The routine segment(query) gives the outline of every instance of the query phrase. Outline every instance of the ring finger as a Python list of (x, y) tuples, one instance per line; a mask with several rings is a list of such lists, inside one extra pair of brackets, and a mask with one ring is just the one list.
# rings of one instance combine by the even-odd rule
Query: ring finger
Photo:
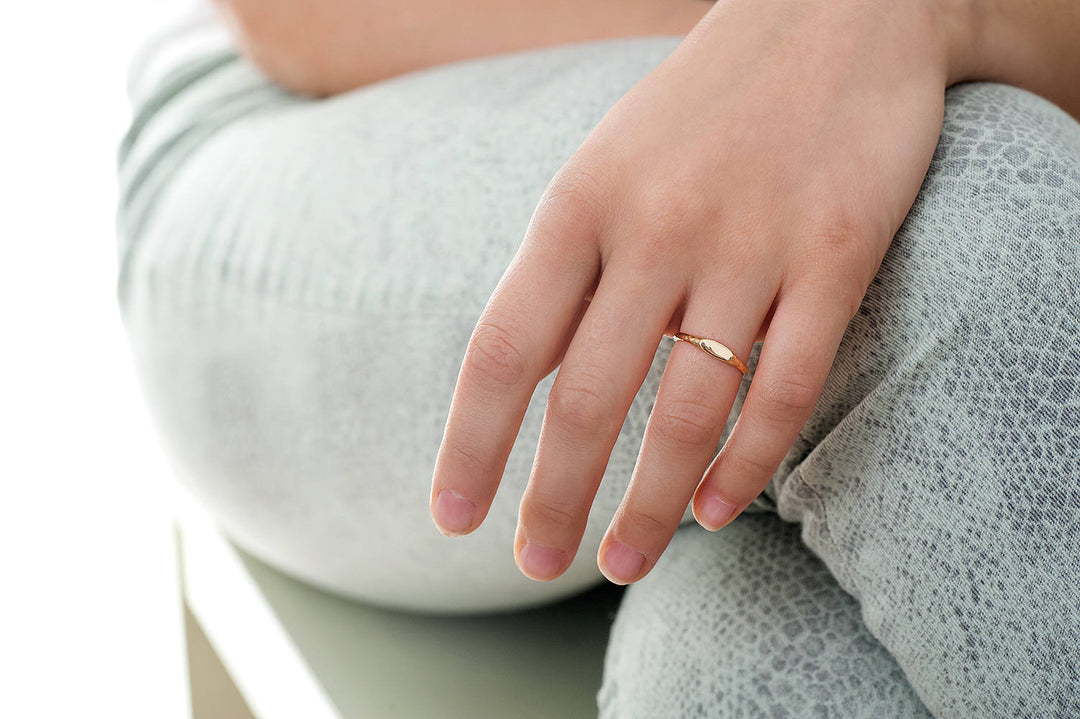
[[(647, 573), (665, 549), (716, 451), (742, 377), (741, 371), (713, 357), (688, 342), (678, 341), (671, 352), (647, 426), (631, 483), (598, 552), (600, 567), (610, 581), (623, 584), (635, 581)], [(691, 293), (680, 330), (721, 342), (744, 361), (776, 294), (776, 287), (762, 282), (756, 287), (738, 294), (731, 286), (712, 287)], [(731, 297), (741, 298), (736, 306)]]

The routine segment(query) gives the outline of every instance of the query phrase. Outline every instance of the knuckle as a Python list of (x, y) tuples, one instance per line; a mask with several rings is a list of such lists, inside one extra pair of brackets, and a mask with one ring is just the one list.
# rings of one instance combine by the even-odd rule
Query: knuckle
[(585, 384), (578, 382), (570, 382), (553, 388), (549, 400), (549, 411), (555, 420), (577, 432), (586, 432), (591, 435), (606, 430), (611, 423), (614, 415), (610, 402)]
[[(700, 193), (694, 190), (697, 184), (687, 179), (689, 173), (683, 173), (686, 177), (662, 177), (634, 196), (631, 231), (633, 243), (628, 247), (627, 258), (634, 269), (655, 274), (657, 268), (683, 264), (689, 254), (702, 253), (716, 253), (718, 244), (712, 241), (719, 223), (720, 210), (704, 202)], [(692, 243), (696, 253), (688, 253), (687, 248)]]
[(857, 314), (863, 303), (870, 280), (864, 281), (859, 273), (850, 268), (838, 268), (831, 273), (816, 273), (810, 276), (801, 278), (791, 285), (793, 295), (799, 297), (802, 303), (820, 316), (843, 315), (847, 321)]
[(653, 430), (664, 443), (678, 446), (698, 448), (704, 446), (714, 446), (718, 442), (725, 420), (717, 409), (692, 399), (680, 399), (669, 402), (653, 420)]
[(629, 268), (635, 272), (647, 275), (656, 272), (658, 268), (669, 267), (675, 258), (673, 248), (675, 244), (671, 231), (665, 231), (656, 227), (649, 227), (636, 233), (633, 244), (629, 247), (626, 254)]
[(820, 296), (829, 298), (832, 305), (841, 307), (849, 319), (856, 314), (862, 303), (866, 291), (876, 272), (881, 260), (867, 234), (849, 215), (840, 215), (821, 225), (811, 235), (803, 251), (800, 280), (808, 280), (812, 290)]
[(488, 471), (488, 464), (482, 460), (480, 456), (471, 448), (458, 444), (452, 444), (447, 447), (450, 454), (451, 461), (459, 466), (465, 473), (475, 476), (483, 476)]
[(548, 498), (533, 496), (521, 504), (522, 522), (530, 528), (544, 527), (547, 533), (562, 536), (571, 535), (579, 531), (583, 522), (583, 514), (578, 508), (556, 502)]
[(671, 531), (670, 523), (655, 513), (627, 506), (622, 512), (619, 519), (620, 527), (620, 532), (624, 532), (632, 537), (638, 538), (662, 535)]
[(536, 216), (546, 222), (551, 222), (560, 227), (598, 227), (606, 215), (605, 209), (606, 184), (599, 172), (582, 167), (564, 168), (550, 182), (537, 208)]
[(645, 234), (666, 236), (673, 232), (688, 230), (696, 217), (696, 204), (687, 185), (668, 178), (653, 182), (640, 200), (638, 220)]
[(775, 470), (775, 466), (755, 455), (742, 452), (731, 452), (722, 457), (727, 470), (739, 477), (760, 477), (764, 476), (771, 477)]
[(809, 237), (804, 251), (806, 270), (824, 272), (834, 278), (837, 268), (858, 276), (865, 267), (874, 265), (872, 247), (867, 233), (857, 221), (849, 213), (836, 213), (827, 220), (818, 224)]
[(465, 364), (480, 376), (500, 386), (509, 386), (516, 385), (523, 381), (528, 371), (528, 364), (525, 356), (518, 348), (511, 332), (505, 324), (489, 318), (481, 320), (477, 325), (469, 341), (465, 355)]
[(757, 406), (766, 418), (774, 422), (789, 423), (795, 421), (803, 421), (813, 408), (819, 392), (807, 381), (793, 377), (772, 378), (758, 389), (759, 402)]

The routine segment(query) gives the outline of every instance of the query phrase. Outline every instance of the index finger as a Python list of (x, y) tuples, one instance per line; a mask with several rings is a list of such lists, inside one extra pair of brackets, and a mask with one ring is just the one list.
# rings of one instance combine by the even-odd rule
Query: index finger
[(559, 353), (600, 270), (600, 254), (596, 239), (599, 229), (590, 206), (576, 205), (561, 197), (540, 202), (522, 244), (497, 285), (470, 338), (460, 370), (434, 470), (431, 498), (431, 513), (436, 526), (446, 535), (471, 533), (483, 520), (493, 499), (532, 394)]

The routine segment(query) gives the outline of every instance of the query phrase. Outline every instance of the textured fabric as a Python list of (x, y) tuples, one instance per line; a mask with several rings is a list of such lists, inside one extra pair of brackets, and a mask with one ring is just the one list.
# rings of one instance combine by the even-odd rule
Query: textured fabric
[(578, 556), (564, 578), (541, 584), (522, 577), (512, 557), (517, 508), (531, 468), (552, 375), (541, 382), (531, 401), (490, 516), (477, 533), (450, 541), (436, 530), (428, 514), (430, 480), (462, 356), (476, 320), (517, 248), (546, 184), (613, 104), (679, 44), (677, 36), (578, 44), (448, 65), (382, 82), (329, 100), (314, 101), (285, 93), (233, 55), (212, 54), (169, 71), (138, 112), (123, 149), (119, 299), (146, 397), (177, 472), (232, 538), (255, 555), (296, 576), (349, 596), (396, 607), (443, 612), (515, 608), (575, 593), (601, 580), (595, 552), (627, 484), (672, 341), (665, 340), (617, 441)]
[[(578, 559), (564, 578), (534, 584), (517, 573), (511, 551), (517, 505), (533, 460), (551, 375), (533, 396), (489, 519), (476, 534), (450, 542), (435, 530), (426, 512), (430, 477), (461, 358), (477, 316), (517, 247), (545, 184), (616, 100), (666, 57), (681, 38), (655, 37), (585, 43), (463, 62), (414, 73), (321, 102), (287, 95), (229, 52), (202, 55), (164, 73), (142, 102), (123, 149), (119, 300), (148, 403), (178, 473), (233, 539), (264, 561), (318, 585), (366, 601), (431, 612), (505, 609), (548, 601), (598, 582), (595, 549), (629, 478), (672, 340), (664, 339), (615, 445)], [(802, 524), (803, 548), (779, 549), (793, 534), (773, 517), (746, 517), (716, 536), (686, 527), (653, 573), (630, 593), (616, 625), (602, 699), (611, 716), (683, 716), (661, 708), (686, 706), (712, 717), (727, 698), (765, 691), (769, 715), (805, 715), (810, 697), (827, 712), (890, 698), (915, 705), (912, 692), (937, 716), (1076, 714), (1080, 574), (1078, 274), (1080, 267), (1080, 128), (1059, 110), (1023, 91), (981, 83), (952, 89), (948, 95), (946, 129), (924, 190), (851, 325), (819, 406), (756, 509)], [(857, 646), (867, 668), (852, 679), (835, 647), (810, 658), (815, 642), (799, 640), (768, 614), (805, 606), (820, 602), (818, 636)], [(715, 576), (700, 566), (721, 567), (729, 599), (762, 595), (762, 576), (775, 578), (775, 602), (749, 602), (726, 630), (701, 602), (681, 601), (680, 594), (707, 593)], [(775, 574), (738, 574), (722, 548), (745, 545), (749, 531), (776, 534), (761, 547)], [(634, 661), (658, 612), (677, 641), (651, 645), (651, 663)], [(771, 650), (769, 680), (755, 686), (739, 678)], [(762, 636), (716, 652), (716, 638), (753, 628)], [(746, 376), (724, 436), (730, 430), (750, 378)], [(673, 683), (689, 666), (701, 681)]]
[(858, 603), (840, 588), (827, 569), (800, 541), (798, 526), (765, 513), (742, 516), (715, 536), (694, 525), (681, 528), (652, 574), (624, 597), (612, 633), (600, 701), (601, 717), (681, 718), (730, 717), (833, 717), (877, 719), (928, 717), (927, 711), (889, 653), (874, 639), (859, 616)]
[[(1080, 716), (1080, 126), (1051, 104), (1014, 88), (980, 83), (949, 90), (944, 130), (927, 179), (847, 331), (817, 406), (758, 504), (801, 526), (802, 539), (857, 601), (866, 627), (891, 652), (930, 711), (941, 717)], [(641, 585), (630, 588), (611, 645), (604, 691), (606, 716), (696, 716), (693, 706), (731, 705), (757, 693), (763, 716), (803, 716), (804, 701), (820, 701), (816, 688), (837, 687), (827, 716), (888, 716), (849, 693), (847, 670), (796, 643), (782, 621), (759, 633), (756, 653), (784, 646), (785, 667), (767, 677), (714, 661), (728, 634), (749, 625), (741, 617), (725, 628), (710, 604), (718, 579), (712, 572), (730, 572), (727, 551), (744, 551), (749, 530), (739, 529), (735, 539), (682, 536)], [(769, 570), (740, 563), (735, 581), (750, 602), (761, 592), (755, 587), (773, 572), (790, 584), (805, 571), (806, 551), (776, 552), (775, 541), (761, 549)], [(811, 600), (780, 582), (773, 602), (795, 606)], [(826, 624), (849, 644), (864, 636), (837, 619)], [(756, 344), (735, 408), (740, 408), (761, 351)], [(867, 712), (853, 715), (845, 707), (851, 695)], [(670, 713), (641, 711), (644, 706), (679, 706)], [(682, 640), (657, 637), (656, 616), (664, 617), (661, 632)], [(696, 673), (711, 674), (711, 682), (695, 681)]]

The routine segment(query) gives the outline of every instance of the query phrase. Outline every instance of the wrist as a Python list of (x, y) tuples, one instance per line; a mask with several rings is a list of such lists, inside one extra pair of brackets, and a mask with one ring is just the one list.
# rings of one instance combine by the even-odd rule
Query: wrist
[(945, 45), (947, 86), (966, 81), (981, 79), (985, 73), (982, 63), (985, 52), (990, 14), (988, 5), (993, 0), (931, 0), (938, 26), (943, 34)]
[(956, 57), (949, 73), (950, 83), (971, 80), (991, 81), (1013, 85), (1037, 94), (1056, 104), (1080, 120), (1080, 43), (1076, 43), (1080, 32), (1080, 3), (1072, 1), (1042, 0), (931, 0), (954, 5), (960, 29), (955, 38)]

